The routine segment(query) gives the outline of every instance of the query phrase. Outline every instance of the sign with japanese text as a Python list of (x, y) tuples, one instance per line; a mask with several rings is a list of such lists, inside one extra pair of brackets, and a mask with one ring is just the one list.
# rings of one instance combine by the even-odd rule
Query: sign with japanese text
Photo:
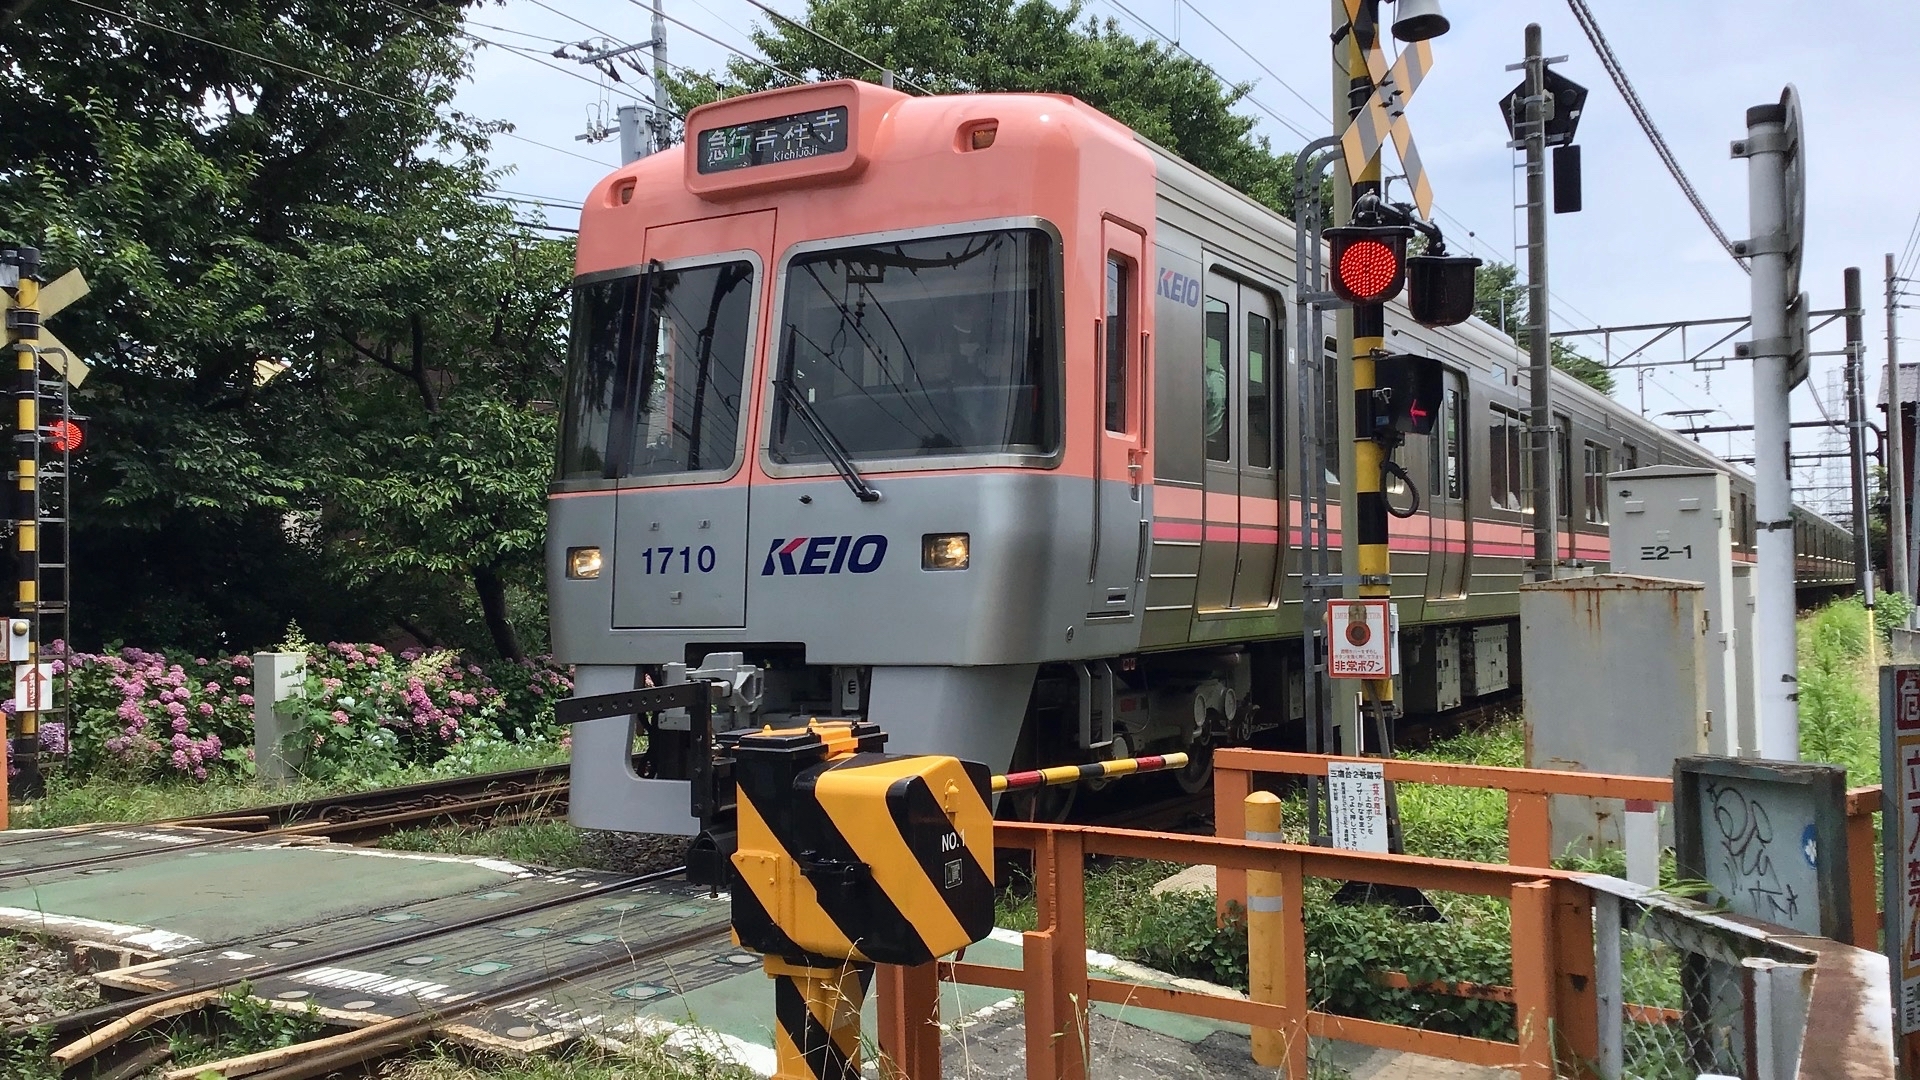
[(1345, 849), (1381, 853), (1390, 851), (1384, 765), (1346, 762), (1329, 762), (1328, 767), (1329, 803), (1331, 818), (1331, 838), (1333, 846)]
[(1920, 1032), (1920, 666), (1887, 666), (1881, 668), (1884, 881), (1887, 928), (1885, 939), (1896, 996), (1895, 1011), (1901, 1034)]
[(750, 123), (703, 130), (696, 139), (698, 173), (708, 174), (809, 158), (849, 149), (848, 110), (844, 105), (815, 112), (788, 115)]
[(1385, 599), (1335, 599), (1327, 602), (1329, 657), (1329, 675), (1334, 678), (1389, 679), (1394, 674), (1393, 637), (1391, 602)]
[(49, 663), (35, 664), (16, 664), (13, 702), (17, 712), (39, 712), (51, 706), (53, 675), (53, 665)]

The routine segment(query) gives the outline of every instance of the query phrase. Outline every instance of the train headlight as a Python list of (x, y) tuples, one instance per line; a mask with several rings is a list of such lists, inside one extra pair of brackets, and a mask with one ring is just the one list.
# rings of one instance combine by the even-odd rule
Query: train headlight
[(567, 577), (575, 579), (595, 579), (599, 577), (602, 569), (602, 559), (601, 548), (596, 547), (586, 547), (570, 548), (567, 553)]
[(922, 570), (963, 570), (968, 568), (970, 560), (970, 539), (967, 533), (949, 534), (924, 534), (922, 544)]

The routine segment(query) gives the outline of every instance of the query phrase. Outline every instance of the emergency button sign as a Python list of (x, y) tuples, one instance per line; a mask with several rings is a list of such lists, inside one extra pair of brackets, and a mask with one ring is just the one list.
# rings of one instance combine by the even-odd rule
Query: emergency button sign
[(1333, 678), (1387, 679), (1392, 677), (1392, 650), (1391, 601), (1384, 599), (1341, 600), (1328, 601), (1329, 673)]

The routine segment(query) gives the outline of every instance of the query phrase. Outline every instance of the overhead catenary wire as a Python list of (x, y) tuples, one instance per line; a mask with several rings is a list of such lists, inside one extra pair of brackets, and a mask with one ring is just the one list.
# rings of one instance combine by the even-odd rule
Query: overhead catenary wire
[(593, 86), (601, 90), (612, 90), (636, 101), (651, 102), (624, 87), (610, 87), (600, 81), (586, 77), (577, 71), (554, 64), (544, 56), (535, 54), (526, 46), (518, 46), (492, 40), (474, 34), (464, 29), (456, 22), (439, 18), (389, 0), (378, 0), (385, 6), (447, 29), (477, 44), (494, 47)]
[(1688, 178), (1627, 77), (1624, 69), (1598, 25), (1585, 0), (1568, 0), (1570, 8), (1631, 113), (1651, 143), (1657, 155), (1715, 238), (1745, 272), (1751, 271)]
[[(766, 59), (748, 52), (671, 15), (659, 12), (662, 19), (725, 49), (748, 62), (760, 65), (793, 83), (799, 84), (807, 82)], [(654, 9), (644, 0), (628, 0), (635, 6), (652, 13)]]
[[(364, 94), (389, 103), (411, 108), (428, 105), (424, 100), (409, 101), (348, 80), (320, 73), (234, 46), (151, 21), (125, 12), (102, 7), (84, 0), (68, 0), (78, 6), (153, 29), (183, 37), (190, 40)], [(495, 134), (604, 167), (603, 161), (509, 131), (497, 131)]]
[[(1101, 0), (1108, 5), (1117, 10), (1206, 71), (1225, 86), (1233, 85), (1213, 67), (1188, 50), (1177, 41), (1161, 32), (1158, 28), (1131, 10), (1118, 0)], [(1311, 139), (1315, 137), (1249, 93), (1242, 95), (1251, 104), (1302, 139)]]
[(1238, 40), (1224, 30), (1190, 0), (1176, 0), (1176, 14), (1181, 5), (1191, 11), (1223, 38), (1237, 49), (1271, 78), (1309, 108), (1318, 119), (1332, 123), (1325, 110), (1302, 94)]
[(934, 91), (855, 51), (806, 24), (790, 18), (758, 0), (746, 0), (747, 3), (771, 17), (796, 28), (876, 70), (893, 74), (898, 81), (924, 94), (932, 95)]

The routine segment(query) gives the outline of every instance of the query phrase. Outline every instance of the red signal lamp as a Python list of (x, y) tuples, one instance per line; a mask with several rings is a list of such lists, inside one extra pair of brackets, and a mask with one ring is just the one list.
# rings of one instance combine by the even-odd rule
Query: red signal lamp
[(1341, 299), (1353, 304), (1378, 305), (1390, 301), (1400, 293), (1406, 282), (1406, 247), (1413, 230), (1404, 226), (1347, 226), (1326, 229), (1323, 234), (1330, 245), (1331, 279), (1333, 290)]
[(65, 454), (77, 451), (85, 442), (85, 432), (83, 427), (74, 421), (62, 418), (54, 420), (49, 426), (46, 438), (50, 448), (59, 453)]

